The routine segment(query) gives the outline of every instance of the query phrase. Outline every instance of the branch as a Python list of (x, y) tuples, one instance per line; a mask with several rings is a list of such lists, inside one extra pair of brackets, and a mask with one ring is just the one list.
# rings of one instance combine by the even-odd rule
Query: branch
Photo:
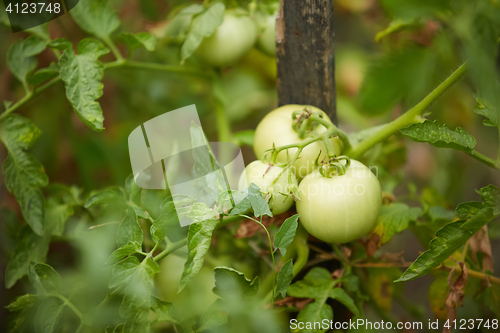
[(406, 127), (412, 124), (421, 122), (421, 116), (431, 104), (439, 98), (443, 93), (463, 76), (468, 69), (465, 63), (452, 73), (452, 74), (421, 101), (411, 109), (381, 129), (381, 130), (370, 137), (357, 144), (354, 148), (349, 151), (346, 151), (345, 154), (355, 159), (362, 155), (365, 152), (377, 144), (385, 140), (402, 128)]

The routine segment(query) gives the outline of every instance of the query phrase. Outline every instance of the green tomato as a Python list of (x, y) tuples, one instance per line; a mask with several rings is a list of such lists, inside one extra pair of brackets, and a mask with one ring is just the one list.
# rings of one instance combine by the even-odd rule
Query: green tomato
[(381, 189), (378, 179), (364, 164), (351, 159), (351, 165), (344, 175), (326, 178), (316, 171), (305, 177), (299, 185), (299, 195), (301, 200), (296, 205), (301, 223), (310, 234), (319, 239), (331, 243), (345, 243), (359, 238), (367, 234), (375, 227), (382, 200)]
[[(251, 182), (258, 186), (263, 193), (270, 194), (269, 207), (274, 216), (285, 212), (293, 205), (294, 201), (293, 197), (290, 195), (286, 196), (280, 193), (289, 193), (288, 186), (288, 178), (291, 171), (290, 169), (286, 170), (281, 176), (279, 175), (283, 172), (283, 168), (278, 166), (271, 166), (259, 160), (252, 162), (246, 167), (239, 180), (238, 188), (241, 192), (248, 187)], [(293, 185), (297, 186), (297, 181), (295, 176), (292, 172), (291, 176)]]
[[(297, 110), (302, 110), (306, 107), (310, 108), (313, 112), (322, 112), (325, 120), (331, 122), (328, 116), (322, 111), (316, 107), (301, 105), (285, 105), (274, 110), (265, 116), (256, 128), (253, 147), (256, 155), (259, 159), (263, 156), (264, 152), (275, 147), (299, 143), (307, 139), (301, 139), (296, 131), (292, 127), (293, 124), (292, 113)], [(321, 151), (320, 161), (326, 157), (326, 149), (322, 141), (317, 141), (305, 147), (294, 164), (295, 175), (300, 180), (315, 169), (314, 163)], [(285, 163), (294, 156), (298, 148), (292, 148), (287, 151), (282, 151), (278, 154), (277, 163)], [(341, 141), (337, 138), (331, 138), (330, 142), (336, 154), (339, 155), (341, 151)], [(311, 131), (311, 135), (317, 135), (327, 130), (324, 126), (319, 125)]]
[(264, 28), (257, 38), (257, 42), (256, 44), (257, 48), (266, 54), (270, 56), (275, 56), (276, 54), (275, 28), (276, 22), (276, 18), (277, 14), (273, 15), (267, 16)]
[(252, 48), (255, 43), (257, 34), (254, 22), (247, 16), (239, 16), (226, 12), (224, 16), (222, 24), (217, 28), (212, 35), (204, 39), (195, 52), (195, 57), (202, 62), (215, 67), (225, 67), (231, 65), (242, 57)]

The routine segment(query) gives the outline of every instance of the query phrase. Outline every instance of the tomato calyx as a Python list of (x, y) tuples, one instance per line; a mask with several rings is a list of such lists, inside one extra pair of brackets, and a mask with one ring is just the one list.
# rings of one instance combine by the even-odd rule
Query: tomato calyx
[[(331, 178), (335, 176), (344, 176), (351, 164), (351, 161), (349, 157), (345, 155), (329, 158), (326, 162), (325, 159), (319, 162), (319, 155), (315, 162), (315, 166), (318, 168), (319, 172), (322, 176), (327, 178)], [(345, 161), (344, 163), (341, 161)]]
[(299, 134), (299, 138), (302, 139), (306, 138), (310, 133), (318, 124), (314, 117), (310, 116), (316, 116), (320, 118), (324, 118), (321, 112), (313, 112), (310, 108), (306, 107), (302, 110), (297, 110), (292, 113), (293, 124), (292, 126), (295, 131)]

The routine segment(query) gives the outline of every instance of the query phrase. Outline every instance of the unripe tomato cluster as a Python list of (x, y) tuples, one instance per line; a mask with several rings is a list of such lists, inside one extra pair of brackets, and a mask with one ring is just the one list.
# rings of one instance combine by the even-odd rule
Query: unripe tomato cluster
[[(258, 160), (249, 164), (240, 180), (239, 186), (240, 190), (253, 183), (259, 187), (261, 192), (269, 196), (269, 205), (273, 214), (279, 214), (291, 208), (294, 202), (290, 187), (296, 186), (299, 179), (298, 189), (299, 200), (295, 203), (300, 222), (311, 235), (326, 242), (335, 243), (346, 243), (364, 236), (374, 228), (382, 201), (381, 187), (376, 175), (361, 162), (351, 159), (345, 173), (339, 172), (323, 176), (314, 161), (326, 159), (324, 143), (320, 140), (305, 146), (292, 167), (286, 168), (279, 165), (286, 165), (299, 148), (291, 148), (278, 153), (275, 164)], [(308, 138), (301, 139), (292, 126), (294, 111), (308, 109), (316, 114), (321, 113), (325, 120), (331, 122), (324, 112), (314, 107), (299, 105), (285, 105), (269, 113), (257, 127), (254, 140), (254, 150), (257, 157), (262, 157), (265, 152), (277, 147), (300, 143)], [(330, 138), (330, 144), (336, 155), (340, 155), (343, 143), (337, 138)], [(318, 126), (311, 129), (309, 137), (318, 135), (326, 130), (324, 126)]]
[(194, 56), (202, 63), (215, 67), (226, 67), (232, 65), (249, 52), (254, 45), (263, 52), (271, 56), (275, 56), (275, 22), (276, 16), (270, 15), (265, 18), (263, 22), (263, 26), (257, 26), (256, 22), (247, 15), (226, 11), (224, 15), (222, 24), (216, 28), (213, 34), (205, 38), (196, 50)]

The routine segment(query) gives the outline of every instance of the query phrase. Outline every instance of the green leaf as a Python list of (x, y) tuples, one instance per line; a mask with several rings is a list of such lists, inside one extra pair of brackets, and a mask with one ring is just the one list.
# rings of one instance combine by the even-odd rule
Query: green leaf
[(122, 221), (119, 224), (116, 236), (116, 242), (118, 247), (124, 246), (130, 242), (134, 242), (139, 244), (141, 247), (143, 240), (143, 231), (138, 221), (137, 216), (134, 211), (130, 206), (126, 212), (126, 214)]
[(273, 243), (275, 250), (279, 248), (282, 255), (284, 256), (286, 253), (286, 249), (292, 242), (295, 236), (298, 225), (298, 221), (299, 215), (295, 214), (285, 220), (276, 234)]
[(422, 123), (414, 124), (400, 130), (402, 134), (417, 142), (426, 142), (438, 148), (450, 148), (469, 153), (473, 150), (476, 144), (475, 138), (467, 133), (466, 131), (459, 127), (458, 127), (453, 131), (447, 128), (446, 125), (442, 125), (436, 120), (432, 122), (427, 120)]
[(80, 27), (85, 31), (103, 39), (109, 38), (112, 32), (119, 28), (120, 22), (117, 14), (111, 7), (108, 0), (80, 0), (76, 6), (70, 11), (71, 16)]
[(140, 244), (136, 242), (130, 242), (126, 244), (115, 250), (110, 256), (106, 262), (108, 264), (113, 264), (128, 256), (133, 254), (142, 249)]
[(74, 210), (72, 205), (66, 204), (62, 204), (53, 198), (49, 198), (46, 202), (45, 209), (45, 214), (44, 218), (45, 224), (45, 233), (56, 236), (62, 236), (67, 219), (74, 214)]
[(182, 63), (191, 56), (205, 38), (213, 34), (216, 28), (222, 24), (225, 6), (222, 2), (215, 2), (194, 18), (191, 24), (191, 28), (181, 49), (181, 55)]
[(97, 192), (89, 197), (86, 202), (84, 206), (85, 208), (89, 208), (96, 205), (110, 204), (115, 203), (120, 203), (124, 204), (125, 200), (123, 194), (119, 189), (113, 188), (109, 188)]
[(213, 290), (214, 293), (224, 299), (233, 299), (250, 298), (256, 295), (259, 288), (260, 281), (258, 277), (257, 277), (252, 281), (246, 278), (243, 273), (228, 267), (217, 267), (214, 269), (215, 277), (215, 286)]
[(207, 253), (211, 243), (212, 233), (217, 223), (217, 220), (214, 219), (210, 220), (206, 220), (202, 222), (189, 225), (187, 245), (188, 247), (188, 257), (182, 274), (178, 292), (182, 291), (187, 284), (200, 270), (203, 265), (205, 253)]
[(31, 263), (44, 262), (47, 255), (50, 238), (46, 236), (42, 237), (36, 235), (29, 227), (25, 227), (20, 231), (19, 241), (7, 266), (5, 276), (5, 285), (7, 289), (11, 288), (15, 283), (18, 280), (27, 274)]
[(416, 221), (422, 211), (420, 207), (413, 207), (411, 208), (407, 205), (403, 203), (394, 203), (390, 205), (385, 205), (381, 207), (376, 228), (373, 232), (381, 236), (380, 244), (385, 244), (396, 234), (408, 228), (410, 221)]
[(52, 62), (51, 63), (48, 68), (42, 68), (36, 71), (32, 76), (28, 77), (28, 82), (33, 85), (36, 86), (50, 79), (57, 77), (59, 74), (59, 67), (56, 63)]
[(236, 141), (239, 146), (244, 146), (244, 145), (248, 146), (253, 147), (254, 138), (255, 134), (255, 130), (245, 130), (233, 134), (233, 137)]
[[(325, 319), (331, 320), (333, 317), (333, 312), (330, 306), (326, 302), (329, 297), (337, 300), (343, 304), (356, 315), (359, 315), (359, 312), (350, 296), (343, 290), (339, 288), (333, 288), (340, 282), (337, 280), (332, 280), (330, 272), (323, 268), (315, 267), (307, 273), (303, 280), (297, 282), (289, 286), (287, 292), (290, 296), (302, 298), (312, 298), (316, 301), (307, 305), (299, 314), (297, 318), (300, 321), (305, 323), (310, 322), (320, 322)], [(313, 327), (303, 332), (322, 332), (319, 330), (315, 330)]]
[(278, 274), (277, 279), (276, 294), (281, 293), (281, 294), (283, 298), (286, 296), (286, 292), (293, 278), (293, 263), (292, 259), (290, 259), (282, 266), (279, 273)]
[(474, 109), (474, 112), (486, 118), (482, 123), (486, 126), (500, 127), (500, 109), (499, 109), (490, 103), (482, 100), (483, 98), (478, 96), (476, 99), (477, 103)]
[(61, 319), (65, 304), (61, 303), (58, 299), (52, 297), (44, 300), (38, 307), (34, 320), (35, 332), (52, 333), (59, 332), (60, 327), (59, 323)]
[(252, 207), (248, 196), (242, 200), (233, 208), (229, 214), (230, 215), (235, 215), (244, 214), (249, 211)]
[(248, 188), (248, 197), (251, 205), (254, 212), (254, 217), (259, 217), (263, 215), (267, 215), (272, 217), (273, 215), (270, 210), (268, 203), (264, 198), (259, 189), (258, 186), (253, 183), (251, 183)]
[(157, 40), (156, 36), (147, 32), (140, 32), (135, 34), (129, 33), (121, 33), (119, 37), (129, 48), (131, 52), (138, 48), (142, 47), (149, 51), (154, 51), (156, 44)]
[(0, 124), (0, 137), (9, 152), (8, 156), (3, 165), (3, 170), (6, 186), (9, 192), (13, 192), (20, 206), (24, 218), (36, 234), (43, 235), (44, 198), (42, 193), (39, 188), (47, 185), (48, 179), (41, 164), (36, 160), (34, 156), (24, 151), (31, 147), (41, 134), (40, 130), (29, 120), (21, 116), (15, 114), (11, 114), (4, 119)]
[(50, 266), (46, 264), (40, 263), (35, 265), (34, 266), (34, 271), (36, 275), (36, 282), (35, 287), (39, 294), (59, 294), (61, 291), (62, 280), (60, 275)]
[(23, 310), (30, 307), (34, 304), (37, 299), (37, 296), (30, 294), (27, 294), (20, 296), (17, 298), (7, 306), (6, 307), (10, 312), (14, 312)]
[(324, 331), (317, 326), (313, 324), (317, 322), (322, 322), (322, 320), (326, 319), (330, 322), (333, 318), (333, 311), (330, 305), (316, 301), (305, 306), (302, 311), (298, 314), (297, 319), (299, 322), (303, 322), (305, 329), (301, 330), (302, 333), (317, 333)]
[(102, 96), (103, 85), (101, 81), (103, 77), (104, 65), (98, 59), (110, 51), (102, 43), (93, 39), (87, 38), (80, 41), (77, 48), (78, 54), (75, 54), (71, 48), (65, 50), (59, 61), (61, 79), (65, 82), (66, 94), (67, 97), (79, 117), (87, 126), (96, 131), (100, 131), (104, 129), (103, 124), (104, 119), (100, 105), (96, 100)]
[(355, 304), (353, 300), (343, 289), (339, 288), (335, 288), (329, 292), (329, 297), (338, 301), (348, 308), (355, 316), (359, 316), (359, 311)]
[(46, 48), (47, 42), (33, 35), (25, 39), (14, 42), (10, 47), (7, 54), (7, 65), (12, 73), (18, 80), (22, 82), (23, 86), (27, 89), (27, 76), (35, 69), (37, 64), (36, 55), (40, 53)]
[(395, 282), (399, 282), (413, 280), (426, 274), (434, 268), (438, 266), (464, 244), (487, 223), (495, 217), (500, 215), (500, 189), (492, 184), (478, 191), (483, 199), (483, 203), (473, 202), (460, 204), (456, 210), (457, 215), (464, 220), (449, 223), (436, 232), (436, 237), (430, 243), (428, 250), (419, 256), (416, 260)]

